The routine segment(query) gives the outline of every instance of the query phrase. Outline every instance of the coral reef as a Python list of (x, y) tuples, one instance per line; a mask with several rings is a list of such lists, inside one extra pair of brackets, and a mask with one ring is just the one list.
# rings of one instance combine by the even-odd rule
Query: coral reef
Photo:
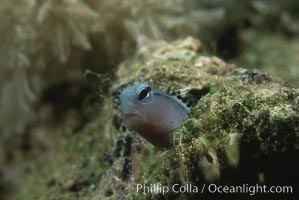
[[(111, 101), (106, 101), (101, 116), (68, 142), (69, 150), (72, 154), (61, 156), (72, 161), (63, 164), (61, 168), (54, 168), (47, 172), (46, 180), (50, 183), (37, 186), (32, 183), (40, 181), (41, 176), (39, 171), (32, 182), (28, 182), (23, 191), (22, 197), (33, 198), (43, 196), (68, 199), (174, 199), (187, 199), (201, 197), (209, 197), (209, 193), (201, 194), (179, 193), (169, 192), (163, 196), (159, 193), (136, 193), (136, 184), (158, 184), (169, 186), (176, 184), (191, 184), (198, 186), (204, 183), (234, 184), (243, 183), (275, 184), (275, 183), (296, 185), (296, 166), (291, 168), (283, 163), (298, 157), (298, 130), (299, 118), (298, 89), (294, 89), (283, 86), (282, 81), (262, 72), (240, 68), (227, 64), (217, 57), (204, 56), (200, 42), (192, 38), (168, 43), (164, 41), (148, 41), (136, 58), (119, 66), (118, 79), (111, 92)], [(149, 83), (155, 87), (170, 94), (175, 95), (183, 101), (193, 100), (192, 109), (189, 119), (176, 131), (173, 140), (173, 147), (163, 151), (158, 150), (138, 135), (123, 128), (120, 121), (119, 94), (121, 90), (129, 84), (134, 84), (141, 81)], [(281, 175), (280, 171), (286, 172)], [(126, 76), (122, 74), (131, 74)]]
[[(199, 186), (204, 183), (235, 184), (242, 182), (250, 183), (298, 185), (298, 164), (292, 161), (298, 158), (298, 90), (290, 87), (298, 87), (298, 2), (293, 0), (279, 1), (258, 0), (250, 1), (222, 0), (142, 0), (1, 0), (0, 5), (1, 31), (0, 56), (0, 199), (183, 199), (198, 198), (198, 195), (169, 193), (165, 196), (158, 194), (136, 194), (137, 183), (166, 185), (179, 184), (190, 184)], [(145, 82), (169, 95), (173, 95), (192, 108), (189, 119), (176, 131), (172, 143), (173, 147), (161, 152), (134, 133), (125, 129), (120, 119), (119, 94), (125, 87)], [(266, 72), (244, 68), (260, 68)], [(282, 77), (287, 84), (280, 80), (274, 76)]]
[[(244, 24), (249, 23), (251, 27), (259, 33), (265, 30), (278, 29), (282, 34), (297, 36), (298, 30), (295, 25), (297, 19), (293, 12), (288, 13), (284, 10), (294, 10), (296, 3), (292, 8), (292, 2), (285, 3), (277, 2), (258, 1), (239, 3), (235, 1), (193, 1), (169, 0), (162, 3), (150, 0), (142, 2), (138, 1), (125, 1), (65, 0), (61, 1), (51, 0), (41, 1), (29, 0), (13, 1), (3, 0), (0, 5), (0, 13), (2, 20), (0, 31), (2, 37), (0, 61), (2, 82), (0, 90), (1, 96), (1, 110), (6, 114), (0, 115), (2, 129), (9, 132), (14, 131), (21, 132), (28, 123), (34, 119), (33, 108), (44, 90), (54, 84), (66, 81), (81, 80), (83, 71), (88, 68), (98, 72), (111, 72), (124, 57), (133, 54), (136, 45), (140, 46), (139, 39), (142, 34), (152, 38), (170, 40), (190, 36), (198, 37), (208, 49), (212, 49), (224, 57), (236, 58), (240, 54), (243, 41), (253, 45), (253, 50), (245, 51), (241, 57), (241, 64), (255, 67), (262, 66), (274, 66), (274, 70), (268, 72), (279, 73), (286, 62), (295, 75), (289, 79), (286, 73), (283, 77), (292, 82), (296, 81), (297, 75), (297, 61), (293, 59), (289, 62), (289, 57), (293, 58), (292, 52), (296, 52), (296, 48), (290, 47), (287, 51), (281, 50), (281, 54), (288, 54), (287, 58), (283, 60), (282, 64), (272, 63), (271, 55), (261, 63), (257, 51), (265, 52), (267, 47), (259, 46), (254, 32), (253, 37), (240, 37), (242, 32), (247, 31)], [(13, 89), (19, 102), (8, 92)], [(276, 40), (269, 40), (270, 45)], [(276, 20), (280, 23), (272, 23)], [(15, 105), (19, 109), (14, 109)], [(260, 31), (260, 27), (264, 28)]]
[[(74, 81), (81, 81), (84, 70), (89, 69), (102, 73), (113, 71), (124, 56), (131, 55), (134, 51), (139, 36), (143, 34), (155, 38), (173, 39), (190, 35), (212, 38), (217, 36), (213, 36), (207, 31), (217, 27), (223, 20), (224, 10), (220, 7), (208, 12), (204, 10), (198, 10), (191, 8), (195, 4), (193, 0), (185, 1), (170, 0), (161, 2), (153, 1), (119, 1), (65, 0), (61, 1), (53, 0), (40, 1), (30, 0), (13, 1), (5, 0), (0, 3), (0, 13), (2, 20), (0, 31), (2, 37), (0, 61), (2, 83), (0, 88), (1, 98), (0, 107), (4, 114), (0, 114), (1, 122), (0, 126), (7, 132), (22, 132), (27, 124), (32, 122), (34, 115), (33, 109), (44, 90), (60, 82)], [(209, 21), (204, 20), (208, 14)], [(162, 13), (156, 16), (151, 13)], [(15, 94), (9, 94), (12, 89)], [(195, 22), (198, 26), (192, 26)]]

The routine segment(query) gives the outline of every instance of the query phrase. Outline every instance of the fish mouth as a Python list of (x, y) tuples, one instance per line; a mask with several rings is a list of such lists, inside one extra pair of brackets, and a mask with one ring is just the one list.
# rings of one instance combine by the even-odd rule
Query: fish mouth
[(122, 120), (123, 122), (129, 129), (135, 127), (135, 126), (139, 126), (141, 124), (145, 121), (145, 117), (143, 112), (138, 108), (132, 105), (130, 105), (132, 109), (130, 111), (124, 112), (122, 114)]
[(134, 129), (142, 124), (143, 124), (143, 118), (140, 114), (140, 113), (131, 112), (127, 112), (122, 115), (122, 121), (129, 130), (130, 130)]
[(138, 118), (142, 117), (140, 115), (140, 113), (134, 112), (126, 112), (128, 113), (123, 113), (122, 117), (124, 120), (128, 120), (129, 119), (138, 117)]
[(144, 116), (145, 116), (143, 112), (137, 107), (133, 104), (129, 104), (128, 107), (131, 109), (127, 109), (132, 111), (124, 111), (122, 115), (123, 117), (123, 119), (128, 118), (139, 117), (143, 120), (144, 120)]

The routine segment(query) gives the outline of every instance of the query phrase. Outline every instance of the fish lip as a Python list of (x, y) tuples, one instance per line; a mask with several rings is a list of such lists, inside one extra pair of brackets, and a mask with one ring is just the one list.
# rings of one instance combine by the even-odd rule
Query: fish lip
[(128, 105), (134, 108), (134, 112), (125, 112), (122, 114), (122, 118), (125, 120), (132, 119), (130, 118), (138, 117), (142, 119), (143, 122), (145, 119), (144, 113), (138, 108), (135, 106), (133, 105), (135, 104), (130, 104)]
[(123, 113), (122, 116), (122, 121), (125, 126), (130, 130), (134, 130), (137, 126), (139, 126), (144, 123), (144, 117), (139, 114), (141, 113), (137, 112), (126, 112), (128, 113)]
[(136, 117), (139, 117), (141, 115), (139, 113), (131, 112), (127, 112), (123, 114), (123, 117), (125, 120)]

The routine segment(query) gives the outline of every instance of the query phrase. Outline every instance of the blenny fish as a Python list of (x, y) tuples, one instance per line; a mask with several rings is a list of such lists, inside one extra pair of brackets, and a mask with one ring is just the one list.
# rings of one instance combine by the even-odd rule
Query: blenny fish
[(165, 148), (170, 146), (174, 131), (188, 118), (189, 110), (184, 104), (174, 97), (156, 89), (151, 88), (150, 86), (144, 83), (142, 83), (134, 86), (128, 87), (123, 90), (120, 95), (121, 106), (122, 116), (122, 121), (127, 128), (135, 131), (155, 146), (160, 149)]

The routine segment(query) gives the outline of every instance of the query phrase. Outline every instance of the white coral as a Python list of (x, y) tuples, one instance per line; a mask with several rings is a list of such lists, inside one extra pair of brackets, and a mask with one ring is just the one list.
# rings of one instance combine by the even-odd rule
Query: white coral
[[(167, 0), (163, 1), (155, 0), (42, 0), (1, 0), (0, 5), (0, 17), (1, 21), (0, 28), (0, 76), (1, 80), (0, 91), (0, 108), (3, 114), (0, 114), (0, 119), (4, 120), (0, 126), (10, 126), (8, 121), (26, 121), (34, 114), (29, 112), (34, 99), (32, 94), (31, 87), (38, 96), (44, 89), (57, 82), (82, 79), (82, 74), (85, 69), (91, 67), (97, 71), (107, 71), (116, 66), (122, 60), (124, 55), (131, 55), (135, 53), (135, 47), (138, 39), (142, 35), (152, 38), (169, 40), (184, 37), (188, 34), (195, 36), (201, 31), (206, 29), (206, 12), (202, 16), (203, 11), (196, 9), (197, 0)], [(221, 21), (223, 17), (223, 12), (211, 12), (209, 20)], [(209, 21), (208, 24), (216, 24)], [(20, 98), (18, 102), (15, 98)]]
[(34, 32), (29, 22), (32, 15), (31, 14), (35, 7), (35, 2), (32, 0), (6, 0), (0, 2), (0, 16), (1, 20), (0, 31), (1, 38), (0, 49), (0, 76), (1, 80), (0, 91), (0, 108), (1, 112), (0, 119), (0, 127), (5, 130), (10, 130), (21, 131), (24, 125), (24, 119), (30, 118), (31, 114), (31, 109), (29, 105), (34, 99), (34, 95), (30, 89), (27, 73), (30, 63), (29, 59), (25, 52), (28, 47), (28, 45), (32, 39), (32, 34), (27, 34)]
[(1, 21), (0, 32), (1, 39), (0, 46), (0, 64), (1, 68), (7, 67), (12, 69), (16, 67), (28, 66), (29, 62), (27, 57), (23, 52), (26, 46), (26, 39), (28, 39), (24, 32), (30, 30), (30, 25), (28, 25), (28, 21), (35, 4), (32, 0), (5, 0), (0, 2), (0, 17)]
[(89, 41), (88, 34), (94, 31), (94, 24), (98, 19), (99, 15), (83, 2), (76, 0), (48, 0), (39, 8), (37, 18), (38, 24), (38, 29), (40, 33), (41, 50), (44, 48), (50, 48), (50, 52), (62, 62), (66, 62), (70, 54), (72, 45), (80, 47), (86, 50), (90, 50), (91, 46)]

